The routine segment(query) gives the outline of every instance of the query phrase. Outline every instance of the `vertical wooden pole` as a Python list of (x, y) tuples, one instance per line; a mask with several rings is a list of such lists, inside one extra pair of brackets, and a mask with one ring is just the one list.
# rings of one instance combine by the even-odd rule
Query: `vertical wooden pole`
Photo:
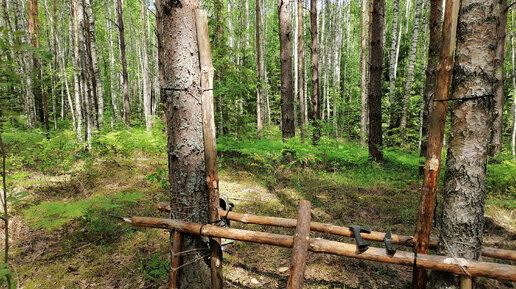
[(172, 237), (172, 241), (171, 264), (171, 268), (169, 278), (169, 289), (178, 289), (178, 282), (179, 278), (178, 275), (178, 271), (180, 264), (180, 258), (179, 253), (181, 249), (181, 234), (179, 231), (175, 231), (172, 233), (171, 231)]
[[(209, 39), (207, 15), (205, 10), (197, 9), (195, 13), (196, 19), (196, 24), (201, 70), (201, 87), (204, 91), (202, 95), (202, 112), (205, 154), (206, 170), (206, 179), (209, 192), (210, 203), (209, 204), (209, 218), (210, 222), (215, 222), (219, 220), (219, 181), (217, 169), (216, 150), (216, 138), (213, 99), (213, 79), (214, 69), (212, 63), (212, 54)], [(211, 260), (211, 288), (216, 289), (223, 288), (222, 263), (222, 259), (221, 238), (210, 238)]]
[(473, 287), (472, 278), (469, 276), (461, 276), (460, 285), (460, 289), (472, 289)]
[[(424, 180), (414, 240), (417, 253), (427, 254), (434, 212), (437, 189), (441, 167), (441, 158), (447, 107), (454, 63), (454, 52), (456, 40), (456, 35), (458, 15), (460, 4), (460, 0), (446, 0), (443, 35), (439, 63), (437, 67), (437, 76), (434, 101), (431, 115), (429, 131), (427, 152), (424, 170)], [(412, 288), (422, 289), (426, 288), (427, 273), (425, 269), (415, 267), (413, 276)]]
[(310, 228), (311, 214), (310, 216), (311, 203), (303, 199), (299, 204), (297, 225), (294, 237), (290, 273), (287, 285), (287, 289), (299, 289), (303, 288), (304, 277), (304, 273), (306, 265), (306, 260), (308, 251)]

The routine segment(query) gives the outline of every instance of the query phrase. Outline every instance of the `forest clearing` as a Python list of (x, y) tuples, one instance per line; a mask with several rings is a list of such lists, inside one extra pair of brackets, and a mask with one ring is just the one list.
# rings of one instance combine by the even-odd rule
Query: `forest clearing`
[(503, 0), (115, 0), (0, 0), (0, 75), (1, 231), (0, 288), (289, 288), (437, 288), (441, 289), (512, 288), (516, 285), (516, 96), (514, 3)]

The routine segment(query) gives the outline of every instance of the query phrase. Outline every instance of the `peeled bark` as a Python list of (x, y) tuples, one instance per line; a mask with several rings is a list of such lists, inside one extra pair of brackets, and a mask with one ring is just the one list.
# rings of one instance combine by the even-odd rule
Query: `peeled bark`
[(427, 151), (430, 120), (430, 115), (432, 114), (433, 102), (435, 94), (437, 71), (437, 64), (439, 60), (439, 50), (441, 46), (441, 30), (442, 0), (432, 0), (430, 8), (430, 18), (429, 22), (430, 34), (428, 53), (428, 60), (426, 74), (425, 90), (423, 94), (423, 109), (422, 114), (421, 135), (420, 156), (425, 157)]
[[(167, 0), (161, 1), (160, 9), (162, 16), (163, 33), (163, 55), (167, 56), (164, 60), (164, 71), (166, 86), (162, 88), (164, 99), (168, 137), (168, 154), (171, 208), (171, 217), (205, 224), (209, 222), (209, 196), (206, 184), (206, 169), (205, 165), (201, 105), (202, 88), (200, 84), (200, 66), (195, 21), (195, 10), (199, 4), (197, 0)], [(189, 234), (182, 234), (182, 247), (180, 251), (197, 250), (194, 254), (182, 255), (182, 265), (197, 259), (192, 265), (179, 268), (179, 288), (210, 288), (209, 254), (207, 246), (200, 237)]]
[(498, 44), (496, 52), (495, 65), (496, 73), (495, 96), (493, 100), (492, 125), (491, 132), (491, 138), (489, 152), (489, 156), (494, 156), (501, 151), (503, 142), (503, 111), (505, 102), (504, 85), (504, 70), (505, 48), (506, 35), (507, 17), (507, 0), (498, 0), (500, 15), (499, 21), (497, 27), (497, 40)]
[(369, 29), (370, 48), (369, 63), (369, 69), (370, 75), (368, 93), (369, 115), (369, 136), (368, 145), (370, 158), (379, 162), (383, 161), (382, 144), (382, 110), (381, 106), (382, 94), (382, 82), (383, 60), (383, 50), (382, 35), (384, 27), (384, 14), (385, 0), (371, 0), (371, 9)]
[(312, 122), (314, 127), (313, 136), (313, 144), (317, 145), (320, 139), (321, 135), (321, 131), (320, 124), (321, 116), (319, 98), (319, 75), (318, 70), (319, 66), (318, 45), (317, 7), (317, 0), (311, 0), (310, 2), (311, 6), (310, 10), (311, 36), (311, 40), (312, 84), (312, 101), (313, 109)]
[(146, 28), (147, 8), (146, 1), (141, 1), (141, 10), (142, 32), (142, 61), (143, 83), (143, 97), (144, 113), (146, 128), (149, 131), (152, 127), (151, 90), (151, 86), (149, 74), (148, 56), (147, 45), (147, 33)]
[(362, 0), (362, 13), (361, 36), (361, 52), (360, 56), (361, 60), (361, 104), (360, 141), (363, 147), (367, 144), (368, 130), (368, 107), (367, 100), (368, 96), (367, 89), (367, 78), (368, 74), (367, 67), (367, 42), (368, 38), (367, 36), (368, 16), (369, 6), (368, 8), (369, 0)]
[[(494, 62), (496, 57), (496, 48), (497, 44), (496, 31), (499, 15), (497, 0), (462, 0), (458, 23), (456, 52), (452, 93), (453, 99), (463, 99), (452, 102), (450, 141), (447, 155), (443, 197), (442, 225), (439, 245), (439, 253), (450, 256), (479, 260), (481, 250), (484, 221), (484, 210), (486, 187), (486, 174), (487, 150), (489, 138), (490, 100), (495, 94), (494, 86), (496, 82)], [(454, 276), (448, 273), (432, 272), (431, 279), (432, 288), (459, 288), (459, 282)]]
[(289, 2), (285, 0), (278, 0), (279, 24), (280, 51), (281, 73), (281, 97), (282, 137), (284, 138), (291, 138), (295, 136), (294, 111), (294, 95), (292, 85), (292, 54), (290, 37), (291, 33), (289, 6)]
[(410, 56), (407, 71), (407, 78), (405, 84), (405, 88), (404, 93), (402, 114), (400, 127), (402, 143), (406, 143), (406, 135), (408, 112), (410, 99), (413, 81), (414, 81), (414, 68), (418, 49), (418, 45), (420, 25), (421, 11), (424, 10), (425, 3), (420, 0), (416, 0), (415, 10), (412, 39), (411, 46), (409, 54)]
[(117, 18), (119, 33), (119, 45), (121, 58), (122, 72), (122, 82), (123, 104), (124, 123), (128, 126), (130, 125), (130, 100), (128, 79), (128, 75), (126, 55), (125, 32), (124, 28), (123, 13), (122, 0), (117, 0)]

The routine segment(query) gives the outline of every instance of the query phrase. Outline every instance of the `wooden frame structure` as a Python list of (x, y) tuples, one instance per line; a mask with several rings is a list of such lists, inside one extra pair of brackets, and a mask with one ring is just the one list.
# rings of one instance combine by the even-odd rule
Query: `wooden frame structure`
[[(343, 236), (353, 237), (352, 231), (346, 227), (314, 222), (310, 222), (310, 204), (307, 200), (300, 203), (298, 220), (282, 218), (258, 216), (220, 210), (221, 217), (248, 224), (257, 224), (291, 228), (296, 228), (295, 236), (291, 236), (238, 229), (220, 227), (215, 225), (186, 222), (179, 220), (143, 217), (123, 218), (126, 222), (138, 227), (158, 228), (191, 234), (195, 234), (213, 238), (222, 238), (289, 248), (293, 248), (293, 252), (288, 288), (302, 288), (307, 250), (317, 253), (324, 253), (378, 262), (410, 266), (423, 269), (448, 272), (462, 276), (475, 277), (485, 277), (516, 282), (516, 266), (489, 262), (484, 262), (460, 258), (413, 253), (399, 250), (393, 255), (386, 252), (385, 248), (371, 247), (366, 252), (360, 252), (354, 244), (332, 241), (320, 238), (309, 238), (310, 230)], [(516, 251), (483, 247), (482, 251), (483, 255), (491, 257), (516, 261)], [(392, 243), (403, 244), (413, 246), (412, 237), (397, 235), (392, 235)], [(360, 234), (365, 240), (382, 241), (386, 233), (378, 232), (371, 232), (371, 234)], [(159, 203), (158, 208), (163, 211), (171, 210), (165, 203)], [(173, 268), (179, 268), (181, 264), (175, 263)], [(178, 288), (171, 284), (171, 288)]]

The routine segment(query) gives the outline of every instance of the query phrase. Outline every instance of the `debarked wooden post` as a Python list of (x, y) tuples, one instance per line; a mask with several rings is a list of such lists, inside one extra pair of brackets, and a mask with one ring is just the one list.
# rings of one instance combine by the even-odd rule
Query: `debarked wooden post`
[(299, 213), (295, 232), (293, 242), (292, 257), (290, 269), (290, 273), (287, 285), (287, 289), (299, 289), (303, 288), (304, 276), (308, 251), (310, 230), (311, 212), (310, 213), (311, 205), (310, 201), (302, 200), (299, 205), (298, 213)]

